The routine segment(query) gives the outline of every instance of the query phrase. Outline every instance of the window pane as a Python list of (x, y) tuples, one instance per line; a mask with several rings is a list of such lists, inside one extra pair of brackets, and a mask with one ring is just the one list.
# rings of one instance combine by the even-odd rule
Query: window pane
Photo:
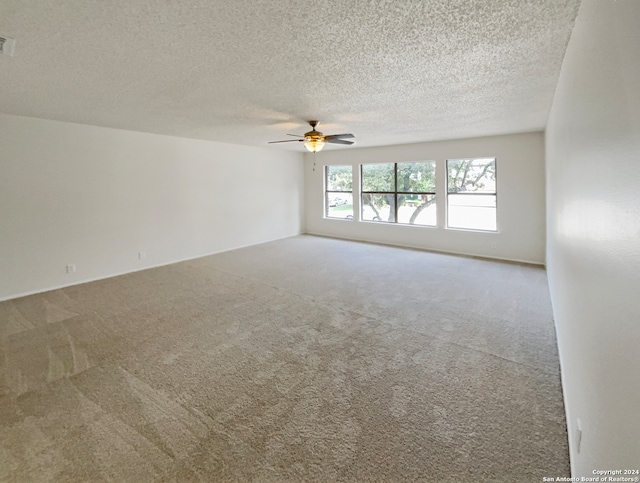
[(334, 218), (353, 219), (353, 199), (351, 193), (336, 193), (326, 192), (326, 207), (325, 212), (327, 217)]
[(447, 160), (448, 176), (448, 193), (464, 192), (496, 193), (496, 166), (494, 158), (486, 158), (484, 159)]
[(395, 222), (395, 194), (370, 194), (362, 193), (362, 220), (367, 221), (372, 221)]
[(352, 192), (352, 166), (326, 166), (326, 191), (343, 191)]
[(453, 228), (458, 228), (484, 230), (496, 231), (496, 195), (472, 194), (450, 194), (448, 197), (448, 227)]
[(398, 223), (431, 226), (437, 226), (436, 198), (435, 195), (398, 195)]
[(435, 192), (435, 161), (429, 161), (425, 162), (405, 163), (398, 163), (397, 168), (397, 188), (399, 192)]
[(394, 165), (393, 163), (388, 163), (384, 164), (368, 164), (362, 165), (362, 191), (394, 192), (395, 188)]

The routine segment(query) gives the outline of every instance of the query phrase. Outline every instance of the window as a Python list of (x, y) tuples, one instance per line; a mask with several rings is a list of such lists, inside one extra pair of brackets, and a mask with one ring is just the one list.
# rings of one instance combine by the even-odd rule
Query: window
[(361, 206), (361, 212), (362, 220), (369, 221), (380, 221), (395, 222), (395, 165), (392, 163), (384, 164), (369, 164), (361, 166), (362, 199)]
[(353, 219), (352, 171), (352, 166), (325, 166), (325, 216), (331, 218)]
[(425, 162), (366, 164), (361, 166), (362, 194), (362, 220), (429, 226), (437, 226), (435, 187), (435, 161), (426, 161)]
[(447, 228), (453, 228), (493, 231), (497, 231), (496, 212), (496, 158), (483, 158), (481, 159), (469, 159), (447, 160)]

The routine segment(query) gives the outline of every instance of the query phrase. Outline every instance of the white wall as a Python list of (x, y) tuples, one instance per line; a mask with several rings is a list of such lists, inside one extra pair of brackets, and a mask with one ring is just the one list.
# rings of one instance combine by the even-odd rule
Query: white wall
[[(544, 140), (542, 132), (382, 147), (326, 151), (305, 155), (305, 197), (306, 229), (309, 233), (457, 253), (538, 263), (544, 263), (545, 219), (544, 158)], [(359, 173), (358, 165), (367, 163), (419, 161), (436, 159), (438, 227), (432, 228), (380, 223), (328, 219), (324, 218), (323, 165), (354, 165), (354, 186), (360, 184), (356, 177)], [(497, 202), (498, 232), (494, 233), (444, 229), (446, 180), (445, 160), (471, 157), (497, 157)], [(357, 219), (358, 209), (354, 198), (354, 215)], [(316, 166), (313, 171), (314, 157)]]
[[(548, 274), (557, 327), (570, 440), (571, 463), (574, 476), (591, 476), (594, 469), (640, 469), (640, 28), (640, 2), (636, 0), (584, 0), (566, 54), (546, 134), (548, 233)], [(582, 425), (581, 449), (578, 454), (577, 419)]]
[[(303, 211), (303, 156), (297, 153), (126, 131), (13, 116), (0, 115), (0, 299), (117, 274), (298, 234), (302, 231)], [(65, 272), (66, 264), (76, 264), (77, 272), (71, 275)], [(146, 259), (138, 260), (139, 251), (146, 251)]]

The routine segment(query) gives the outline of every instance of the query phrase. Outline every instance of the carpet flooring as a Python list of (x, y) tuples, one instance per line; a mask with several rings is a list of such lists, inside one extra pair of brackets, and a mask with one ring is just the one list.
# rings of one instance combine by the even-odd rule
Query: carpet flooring
[(554, 327), (545, 271), (539, 267), (309, 236), (300, 236), (0, 303), (0, 481), (326, 481), (541, 482), (544, 476), (569, 476), (567, 438)]

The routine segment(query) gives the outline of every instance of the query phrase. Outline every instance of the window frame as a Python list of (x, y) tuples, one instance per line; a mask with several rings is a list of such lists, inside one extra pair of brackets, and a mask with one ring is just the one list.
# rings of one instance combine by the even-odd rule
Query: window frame
[[(498, 195), (497, 156), (489, 157), (449, 158), (445, 159), (445, 181), (446, 185), (445, 196), (445, 228), (451, 230), (457, 230), (490, 233), (498, 233)], [(449, 223), (449, 195), (476, 196), (495, 196), (495, 229), (468, 228), (466, 227), (452, 227)], [(449, 162), (452, 161), (480, 160), (483, 159), (492, 159), (494, 166), (494, 188), (493, 192), (484, 191), (480, 192), (475, 191), (451, 192), (449, 186)]]
[[(353, 185), (354, 187), (353, 178), (353, 165), (341, 164), (336, 165), (324, 165), (324, 177), (324, 218), (334, 220), (342, 220), (353, 221), (354, 217), (352, 213), (351, 218), (345, 217), (329, 216), (329, 200), (330, 194), (351, 194), (352, 210), (353, 214)], [(328, 190), (329, 182), (328, 177), (330, 168), (334, 168), (337, 167), (348, 167), (351, 171), (351, 190)]]
[[(438, 220), (436, 215), (436, 225), (431, 225), (404, 223), (398, 222), (398, 195), (420, 195), (433, 196), (437, 205), (437, 160), (421, 160), (419, 161), (406, 161), (390, 163), (389, 162), (377, 163), (360, 163), (360, 221), (375, 223), (383, 223), (417, 227), (438, 228)], [(398, 191), (398, 164), (418, 164), (421, 163), (433, 163), (434, 177), (434, 192), (410, 191)], [(394, 191), (365, 191), (363, 187), (364, 183), (364, 176), (363, 169), (365, 165), (383, 165), (386, 164), (393, 164), (394, 187)], [(365, 204), (362, 197), (366, 194), (369, 195), (388, 195), (392, 194), (394, 197), (394, 221), (374, 220), (363, 220), (363, 212)]]

